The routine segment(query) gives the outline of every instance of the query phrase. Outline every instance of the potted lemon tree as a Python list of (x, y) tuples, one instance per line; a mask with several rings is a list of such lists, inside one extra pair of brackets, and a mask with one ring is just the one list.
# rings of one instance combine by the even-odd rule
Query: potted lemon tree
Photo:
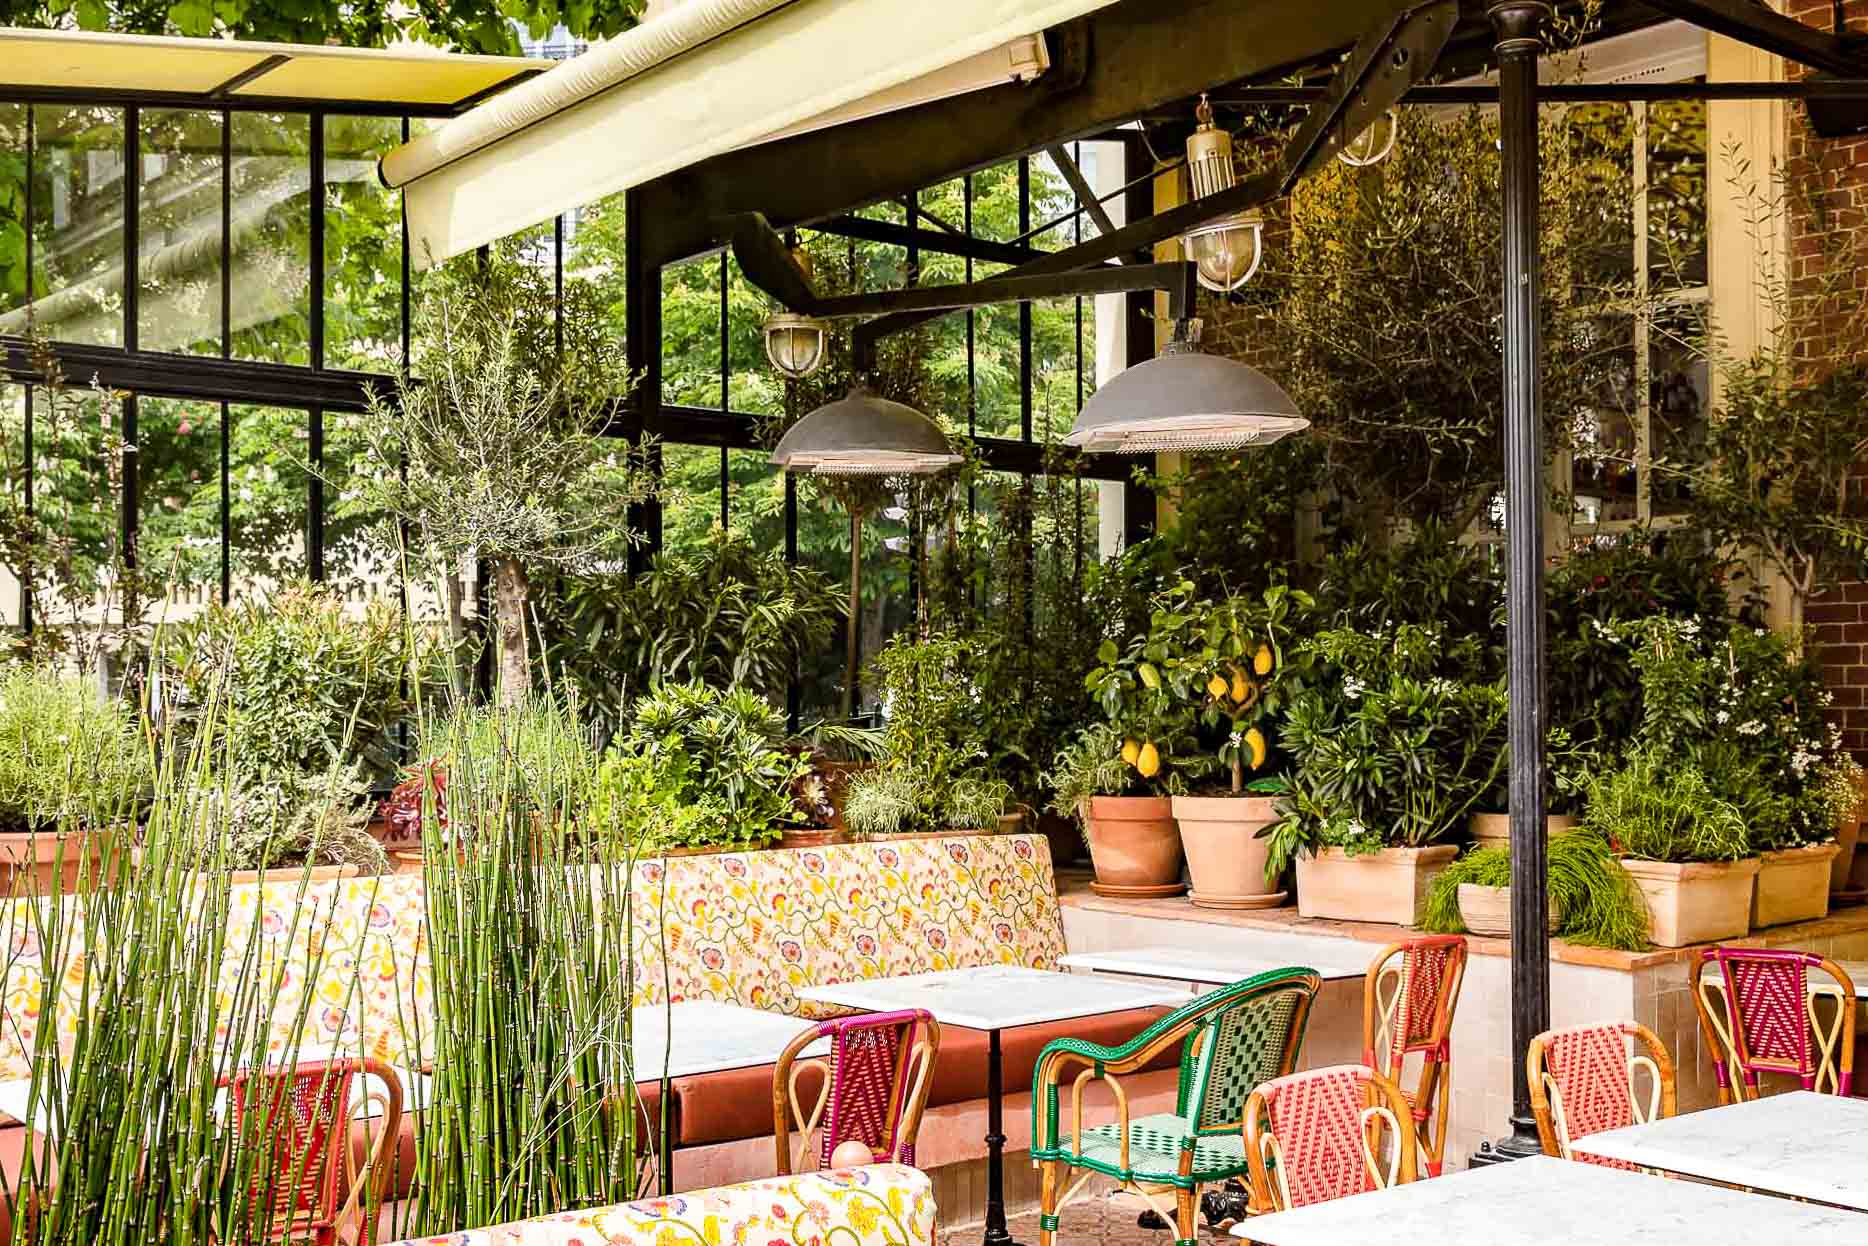
[(1274, 793), (1283, 786), (1275, 780), (1247, 778), (1263, 772), (1271, 755), (1273, 727), (1308, 663), (1308, 651), (1290, 644), (1292, 625), (1314, 606), (1308, 594), (1275, 584), (1258, 597), (1232, 596), (1216, 601), (1196, 598), (1192, 584), (1184, 581), (1162, 596), (1153, 615), (1145, 653), (1160, 663), (1164, 679), (1176, 697), (1198, 708), (1198, 741), (1206, 752), (1184, 768), (1199, 780), (1192, 791), (1172, 795), (1172, 807), (1191, 878), (1193, 904), (1221, 908), (1271, 907), (1283, 902), (1287, 894), (1277, 888), (1278, 874), (1268, 872), (1270, 841), (1260, 833), (1277, 821)]

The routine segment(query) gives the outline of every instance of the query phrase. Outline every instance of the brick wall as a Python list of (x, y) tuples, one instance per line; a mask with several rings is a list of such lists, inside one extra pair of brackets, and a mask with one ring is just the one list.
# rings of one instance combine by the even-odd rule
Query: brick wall
[[(1827, 223), (1793, 201), (1788, 216), (1786, 251), (1796, 320), (1807, 325), (1794, 344), (1797, 357), (1811, 364), (1868, 355), (1859, 334), (1847, 332), (1840, 308), (1811, 306), (1827, 250), (1834, 250), (1838, 232), (1862, 231), (1868, 221), (1868, 135), (1826, 141), (1813, 132), (1803, 105), (1795, 102), (1786, 109), (1786, 157), (1791, 183), (1812, 177), (1835, 191), (1828, 197), (1834, 214)], [(1814, 652), (1835, 698), (1832, 715), (1843, 730), (1844, 743), (1858, 759), (1868, 763), (1868, 583), (1852, 581), (1827, 584), (1810, 600), (1805, 621), (1814, 628)], [(1832, 29), (1831, 0), (1788, 0), (1786, 13), (1814, 27)], [(1848, 0), (1843, 11), (1849, 31), (1868, 32), (1868, 0)], [(1856, 272), (1849, 299), (1868, 298), (1868, 267)], [(1804, 76), (1800, 66), (1788, 66), (1792, 78)]]

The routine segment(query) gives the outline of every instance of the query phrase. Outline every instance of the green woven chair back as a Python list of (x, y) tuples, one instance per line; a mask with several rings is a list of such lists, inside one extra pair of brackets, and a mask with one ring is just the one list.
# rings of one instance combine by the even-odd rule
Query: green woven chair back
[[(1237, 998), (1213, 1011), (1190, 1039), (1183, 1053), (1180, 1116), (1189, 1120), (1196, 1134), (1235, 1133), (1240, 1130), (1246, 1098), (1262, 1083), (1290, 1071), (1300, 1044), (1316, 979), (1308, 970), (1292, 969), (1250, 980), (1256, 989), (1243, 991)], [(1222, 989), (1231, 992), (1246, 983)]]

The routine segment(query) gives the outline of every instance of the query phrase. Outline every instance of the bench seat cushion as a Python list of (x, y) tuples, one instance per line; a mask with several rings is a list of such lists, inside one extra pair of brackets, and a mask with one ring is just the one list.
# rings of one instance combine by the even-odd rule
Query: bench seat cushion
[[(773, 1064), (672, 1079), (677, 1108), (677, 1138), (681, 1146), (698, 1146), (771, 1136)], [(1072, 1037), (1113, 1046), (1128, 1041), (1167, 1010), (1147, 1008), (1002, 1030), (1003, 1084), (1007, 1096), (1029, 1092), (1038, 1055), (1046, 1044), (1057, 1038)], [(983, 1031), (948, 1025), (941, 1030), (941, 1043), (929, 1094), (928, 1107), (939, 1107), (986, 1097), (988, 1035)], [(1149, 1068), (1173, 1067), (1180, 1057), (1177, 1044), (1161, 1053)]]

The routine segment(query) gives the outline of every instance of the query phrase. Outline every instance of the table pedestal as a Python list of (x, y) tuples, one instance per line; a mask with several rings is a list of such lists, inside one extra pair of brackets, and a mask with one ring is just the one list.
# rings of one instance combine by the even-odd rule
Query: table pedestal
[(983, 1246), (1017, 1246), (1009, 1231), (1005, 1212), (1003, 1158), (1004, 1145), (1007, 1140), (1003, 1132), (1003, 1101), (1001, 1030), (989, 1029), (987, 1083), (988, 1132), (985, 1138), (988, 1148), (988, 1183)]

